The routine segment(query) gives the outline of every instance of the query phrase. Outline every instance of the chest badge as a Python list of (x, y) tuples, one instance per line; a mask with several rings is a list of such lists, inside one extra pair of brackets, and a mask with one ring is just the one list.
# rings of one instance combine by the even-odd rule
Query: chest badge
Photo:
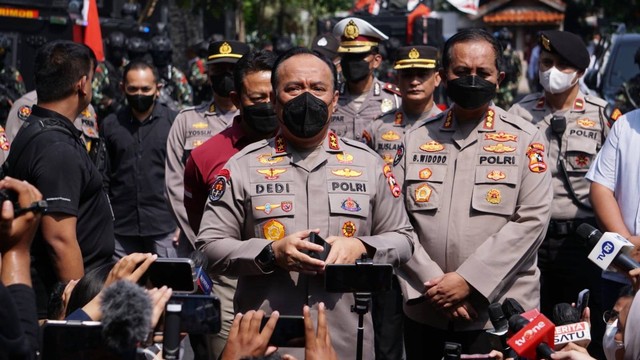
[(517, 140), (517, 135), (507, 133), (503, 132), (500, 132), (496, 133), (489, 133), (485, 134), (485, 139), (487, 140), (491, 140), (500, 142), (504, 142), (511, 141), (516, 142)]
[(283, 211), (288, 213), (289, 212), (293, 209), (293, 202), (291, 201), (284, 201), (282, 202), (281, 203), (281, 208)]
[(258, 173), (264, 175), (266, 180), (275, 180), (279, 178), (281, 174), (285, 173), (288, 170), (284, 169), (274, 168), (270, 168), (268, 169), (264, 169), (256, 170)]
[(343, 201), (341, 205), (341, 208), (347, 211), (354, 212), (358, 212), (362, 209), (361, 208), (357, 202), (350, 197), (349, 197)]
[(358, 177), (362, 175), (362, 172), (354, 170), (352, 170), (348, 168), (343, 168), (345, 169), (333, 170), (331, 171), (334, 175), (344, 177)]
[(195, 140), (192, 142), (192, 146), (195, 148), (203, 144), (205, 142), (202, 140)]
[(486, 201), (492, 204), (499, 204), (501, 201), (501, 192), (497, 189), (490, 189), (486, 195)]
[(422, 150), (428, 152), (438, 152), (444, 150), (444, 145), (436, 141), (430, 141), (418, 147)]
[(587, 155), (581, 154), (579, 155), (577, 155), (575, 159), (576, 165), (582, 168), (584, 168), (588, 167), (590, 159)]
[(382, 158), (386, 164), (392, 164), (394, 160), (394, 156), (390, 155), (392, 154), (385, 153)]
[(416, 202), (429, 202), (430, 197), (432, 193), (432, 189), (426, 184), (423, 184), (416, 188), (415, 191), (414, 197)]
[(276, 164), (282, 161), (285, 159), (280, 157), (274, 158), (270, 155), (272, 154), (260, 154), (257, 159), (260, 163), (266, 165), (271, 165)]
[(541, 173), (547, 170), (547, 166), (544, 160), (544, 145), (540, 143), (532, 143), (529, 147), (527, 152), (527, 156), (529, 159), (529, 164), (528, 166), (531, 172)]
[(383, 140), (390, 141), (395, 141), (400, 139), (400, 135), (395, 132), (391, 130), (389, 130), (381, 135), (381, 137)]
[(341, 154), (337, 154), (336, 157), (340, 163), (347, 164), (348, 164), (352, 163), (353, 159), (353, 157), (351, 154), (345, 153), (339, 153)]
[(283, 238), (285, 234), (285, 226), (281, 222), (272, 219), (268, 221), (263, 225), (263, 229), (264, 235), (266, 239), (274, 241), (279, 240)]
[(204, 122), (199, 122), (192, 124), (192, 128), (197, 129), (204, 129), (209, 127), (208, 123)]
[(348, 221), (344, 223), (342, 227), (342, 232), (345, 237), (353, 237), (357, 231), (356, 226), (352, 221)]
[(391, 100), (389, 99), (383, 99), (383, 101), (381, 103), (380, 108), (381, 112), (385, 113), (391, 111), (393, 108), (393, 104)]
[(512, 152), (516, 150), (516, 148), (500, 143), (498, 143), (498, 144), (486, 146), (483, 147), (484, 150), (489, 152), (498, 153), (503, 153)]
[(506, 174), (504, 172), (497, 170), (492, 170), (487, 174), (487, 178), (492, 180), (497, 181), (502, 180), (506, 178)]
[(429, 168), (425, 168), (419, 171), (419, 178), (424, 180), (428, 179), (432, 176), (432, 172)]
[(584, 128), (593, 128), (596, 126), (596, 122), (591, 120), (587, 118), (583, 118), (585, 119), (580, 119), (577, 121), (578, 125), (579, 125)]
[(280, 204), (273, 204), (267, 203), (264, 205), (260, 206), (256, 206), (255, 209), (258, 210), (262, 211), (266, 214), (269, 215), (272, 211), (272, 210), (280, 207), (282, 205)]

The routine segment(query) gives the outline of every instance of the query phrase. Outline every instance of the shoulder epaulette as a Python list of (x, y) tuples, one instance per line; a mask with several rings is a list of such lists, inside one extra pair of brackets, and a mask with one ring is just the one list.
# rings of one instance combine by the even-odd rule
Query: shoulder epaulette
[(597, 97), (591, 96), (586, 96), (584, 97), (585, 101), (600, 107), (605, 108), (608, 106), (608, 102), (605, 100)]
[(246, 146), (238, 153), (238, 157), (245, 155), (264, 148), (268, 146), (269, 144), (268, 140), (264, 139), (250, 144)]
[(383, 87), (384, 90), (390, 93), (400, 96), (402, 95), (400, 91), (399, 87), (391, 83), (385, 83)]
[(392, 109), (377, 116), (374, 120), (382, 119), (387, 116), (391, 115), (395, 116), (395, 113), (399, 110), (397, 109)]

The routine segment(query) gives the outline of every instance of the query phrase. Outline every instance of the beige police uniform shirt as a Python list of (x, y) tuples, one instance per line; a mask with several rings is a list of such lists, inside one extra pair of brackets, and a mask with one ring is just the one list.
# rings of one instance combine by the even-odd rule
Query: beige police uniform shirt
[(192, 245), (195, 243), (196, 235), (189, 224), (184, 203), (184, 170), (186, 162), (192, 150), (202, 144), (214, 135), (231, 126), (233, 118), (239, 111), (223, 113), (218, 109), (213, 100), (211, 102), (188, 108), (179, 112), (174, 121), (167, 139), (167, 156), (165, 172), (166, 193), (172, 210), (181, 230), (181, 239), (187, 238)]
[(586, 96), (579, 92), (570, 110), (554, 113), (566, 117), (566, 129), (559, 138), (551, 129), (551, 120), (554, 114), (544, 98), (544, 93), (531, 94), (510, 108), (509, 112), (518, 115), (538, 127), (549, 143), (548, 162), (552, 176), (552, 184), (554, 195), (552, 206), (552, 220), (564, 220), (593, 217), (592, 210), (578, 205), (574, 200), (568, 189), (567, 184), (571, 185), (580, 202), (589, 206), (589, 191), (590, 183), (585, 176), (593, 160), (604, 142), (609, 129), (604, 111), (607, 104), (604, 100), (591, 96)]
[[(551, 180), (546, 157), (547, 144), (543, 136), (532, 124), (493, 106), (477, 124), (468, 124), (465, 132), (449, 110), (408, 130), (395, 162), (394, 170), (403, 184), (407, 211), (421, 244), (410, 261), (401, 267), (399, 274), (405, 298), (405, 314), (415, 321), (443, 329), (451, 328), (461, 331), (482, 329), (488, 327), (488, 304), (501, 301), (508, 297), (515, 298), (527, 309), (539, 307), (539, 271), (537, 267), (537, 252), (546, 231), (552, 197)], [(447, 272), (456, 272), (464, 278), (474, 290), (468, 299), (479, 315), (475, 321), (450, 321), (420, 296), (424, 291), (424, 282)]]
[[(297, 231), (319, 228), (321, 237), (337, 236), (356, 237), (375, 250), (373, 261), (398, 266), (410, 258), (415, 241), (415, 236), (404, 209), (401, 190), (389, 166), (365, 145), (348, 139), (340, 139), (330, 132), (320, 146), (305, 158), (281, 136), (251, 144), (230, 159), (212, 187), (196, 244), (208, 257), (212, 272), (238, 277), (238, 285), (234, 302), (236, 312), (245, 312), (252, 309), (262, 309), (267, 313), (277, 310), (285, 315), (301, 315), (303, 304), (311, 306), (315, 323), (319, 301), (327, 305), (332, 342), (340, 359), (354, 359), (358, 316), (350, 311), (355, 299), (351, 293), (342, 294), (328, 293), (324, 290), (324, 279), (322, 275), (310, 276), (277, 268), (269, 273), (264, 273), (256, 262), (256, 258), (267, 245)], [(374, 359), (373, 332), (370, 314), (365, 317), (364, 359)], [(293, 355), (303, 356), (301, 350)]]
[(357, 104), (353, 101), (354, 97), (348, 92), (348, 88), (345, 83), (341, 84), (339, 100), (338, 105), (331, 119), (331, 128), (339, 137), (343, 137), (360, 141), (364, 141), (362, 137), (363, 132), (370, 123), (384, 113), (398, 109), (401, 105), (401, 99), (399, 89), (394, 85), (390, 84), (386, 84), (374, 78), (373, 83), (368, 93), (366, 93), (362, 104)]
[[(13, 141), (24, 121), (30, 116), (32, 106), (37, 104), (37, 92), (34, 90), (27, 93), (13, 103), (7, 118), (6, 129), (6, 137), (9, 143)], [(88, 152), (93, 144), (92, 140), (98, 139), (99, 135), (97, 121), (97, 115), (92, 105), (89, 105), (84, 111), (80, 113), (74, 121), (74, 126), (83, 133), (83, 138), (87, 147)], [(11, 147), (7, 145), (6, 156)], [(2, 150), (5, 151), (3, 146)]]
[(387, 113), (383, 115), (369, 124), (363, 133), (363, 137), (367, 145), (379, 154), (387, 164), (392, 164), (398, 147), (402, 144), (402, 140), (406, 130), (426, 119), (434, 116), (442, 112), (436, 105), (432, 103), (432, 107), (424, 113), (416, 117), (408, 115), (401, 109)]

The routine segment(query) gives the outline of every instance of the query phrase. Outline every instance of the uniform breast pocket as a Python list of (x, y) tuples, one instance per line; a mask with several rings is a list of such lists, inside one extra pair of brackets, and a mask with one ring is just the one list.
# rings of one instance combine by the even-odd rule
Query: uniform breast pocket
[(365, 194), (351, 194), (331, 193), (329, 196), (329, 204), (331, 216), (329, 234), (347, 237), (353, 237), (370, 235), (370, 226), (366, 226), (370, 215), (370, 196)]
[(472, 202), (472, 208), (477, 211), (508, 216), (512, 215), (516, 207), (518, 186), (517, 185), (519, 176), (518, 167), (509, 167), (497, 168), (480, 166), (476, 168), (475, 182), (473, 191)]
[(426, 166), (422, 165), (410, 164), (407, 168), (405, 175), (407, 183), (405, 198), (406, 208), (410, 211), (433, 210), (438, 209), (444, 190), (444, 182), (447, 171), (447, 165), (434, 165)]
[(264, 238), (270, 240), (279, 240), (291, 233), (294, 226), (294, 217), (295, 213), (294, 202), (294, 195), (282, 195), (280, 196), (256, 196), (251, 198), (251, 209), (253, 217), (255, 220), (255, 231), (256, 237)]
[(592, 139), (574, 137), (576, 138), (568, 137), (565, 161), (566, 171), (571, 172), (586, 173), (588, 170), (597, 152), (597, 142)]

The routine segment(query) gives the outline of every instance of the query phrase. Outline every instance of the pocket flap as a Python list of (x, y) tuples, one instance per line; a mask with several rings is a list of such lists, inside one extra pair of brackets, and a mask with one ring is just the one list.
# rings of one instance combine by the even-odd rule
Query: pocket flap
[(370, 199), (369, 195), (359, 194), (341, 194), (336, 193), (332, 194), (329, 194), (330, 210), (331, 214), (340, 214), (350, 216), (355, 216), (365, 218), (369, 217), (370, 203)]

